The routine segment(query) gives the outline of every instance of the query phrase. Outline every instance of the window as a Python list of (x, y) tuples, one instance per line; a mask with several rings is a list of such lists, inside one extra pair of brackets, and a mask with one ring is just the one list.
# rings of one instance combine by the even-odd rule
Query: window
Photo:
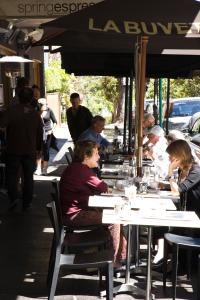
[(177, 101), (179, 102), (174, 102), (173, 105), (172, 113), (171, 113), (170, 117), (177, 117), (188, 116), (192, 116), (194, 113), (199, 112), (200, 112), (200, 101), (191, 101), (181, 102)]

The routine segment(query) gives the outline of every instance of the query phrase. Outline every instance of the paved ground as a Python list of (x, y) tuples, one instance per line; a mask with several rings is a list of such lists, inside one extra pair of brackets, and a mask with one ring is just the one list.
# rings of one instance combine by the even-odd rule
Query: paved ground
[[(0, 218), (1, 222), (0, 229), (0, 236), (1, 240), (0, 247), (0, 300), (14, 300), (47, 299), (46, 280), (49, 256), (52, 237), (52, 230), (45, 206), (51, 199), (51, 180), (60, 175), (66, 163), (64, 154), (71, 143), (65, 140), (68, 136), (65, 127), (55, 133), (59, 139), (59, 146), (61, 149), (57, 155), (52, 150), (51, 157), (51, 163), (48, 176), (35, 176), (35, 193), (33, 206), (32, 210), (26, 213), (22, 213), (20, 203), (15, 211), (11, 213), (8, 212), (8, 199), (3, 190), (0, 194)], [(55, 300), (81, 300), (88, 299), (92, 300), (99, 299), (97, 296), (97, 277), (94, 275), (86, 274), (82, 275), (76, 274), (61, 274), (62, 276), (58, 285)], [(178, 300), (187, 299), (195, 299), (191, 285), (186, 279), (182, 278), (177, 290)], [(167, 288), (167, 294), (163, 295), (160, 273), (154, 272), (153, 275), (154, 286), (153, 290), (156, 295), (156, 299), (170, 299), (170, 288)], [(144, 278), (140, 277), (135, 277), (130, 280), (145, 290)], [(115, 297), (115, 300), (125, 299), (145, 299), (135, 295), (135, 298), (127, 294), (120, 294)], [(114, 279), (117, 285), (119, 281), (123, 282), (125, 279)]]

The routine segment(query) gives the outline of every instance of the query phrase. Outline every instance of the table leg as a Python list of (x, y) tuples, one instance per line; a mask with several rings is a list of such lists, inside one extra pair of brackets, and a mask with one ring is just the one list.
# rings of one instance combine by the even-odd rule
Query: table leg
[[(129, 292), (143, 295), (144, 293), (144, 291), (139, 288), (134, 286), (133, 283), (130, 282), (130, 274), (131, 258), (131, 254), (132, 236), (132, 225), (129, 224), (128, 226), (127, 241), (127, 245), (126, 262), (126, 268), (125, 279), (125, 283), (120, 286), (117, 286), (114, 290), (115, 293), (125, 292)], [(136, 242), (138, 242), (137, 240)], [(137, 246), (138, 248), (138, 245)]]
[(135, 264), (136, 268), (139, 268), (140, 262), (140, 250), (139, 235), (139, 225), (136, 225), (136, 249), (135, 260)]
[[(131, 240), (132, 234), (131, 236), (132, 225), (129, 224), (128, 226), (127, 241), (127, 247), (126, 258), (127, 256), (126, 263), (126, 268), (125, 279), (125, 283), (119, 285), (113, 288), (113, 294), (122, 293), (129, 293), (136, 294), (145, 295), (145, 292), (139, 288), (134, 286), (133, 283), (130, 282), (130, 273), (131, 255), (131, 246), (132, 242)], [(101, 291), (100, 294), (101, 298), (102, 297), (106, 295), (105, 291)]]
[(130, 279), (130, 271), (131, 255), (131, 233), (132, 227), (129, 223), (128, 227), (127, 242), (126, 260), (126, 269), (125, 282), (126, 284), (129, 283)]
[(152, 298), (151, 289), (151, 248), (152, 232), (152, 227), (148, 227), (148, 250), (147, 267), (147, 275), (146, 292), (146, 298), (144, 299), (149, 300), (153, 299)]

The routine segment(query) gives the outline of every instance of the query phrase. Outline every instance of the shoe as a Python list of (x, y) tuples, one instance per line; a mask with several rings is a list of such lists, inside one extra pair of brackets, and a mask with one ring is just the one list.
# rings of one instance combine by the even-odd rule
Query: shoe
[(42, 175), (45, 176), (47, 175), (47, 169), (43, 169), (42, 171)]
[(162, 259), (159, 259), (156, 263), (152, 262), (152, 266), (158, 266), (162, 264), (163, 264), (164, 260), (164, 258), (160, 258)]
[(156, 263), (152, 263), (152, 270), (154, 270), (158, 272), (162, 272), (163, 268), (164, 259), (163, 258), (161, 259)]
[(41, 169), (36, 169), (36, 172), (35, 170), (34, 174), (39, 176), (42, 175)]

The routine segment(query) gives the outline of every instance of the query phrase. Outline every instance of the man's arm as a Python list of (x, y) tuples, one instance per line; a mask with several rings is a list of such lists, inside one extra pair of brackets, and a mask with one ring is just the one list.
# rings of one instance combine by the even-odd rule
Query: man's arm
[(93, 115), (92, 114), (88, 108), (86, 108), (87, 110), (87, 118), (89, 126), (88, 127), (92, 126), (91, 125), (92, 119), (93, 119)]
[(68, 108), (66, 112), (67, 122), (70, 134), (73, 140), (76, 138), (74, 132), (73, 124), (72, 119), (72, 115), (70, 107), (69, 110)]
[(100, 146), (103, 148), (107, 148), (110, 144), (110, 142), (105, 138), (101, 136), (100, 142)]

